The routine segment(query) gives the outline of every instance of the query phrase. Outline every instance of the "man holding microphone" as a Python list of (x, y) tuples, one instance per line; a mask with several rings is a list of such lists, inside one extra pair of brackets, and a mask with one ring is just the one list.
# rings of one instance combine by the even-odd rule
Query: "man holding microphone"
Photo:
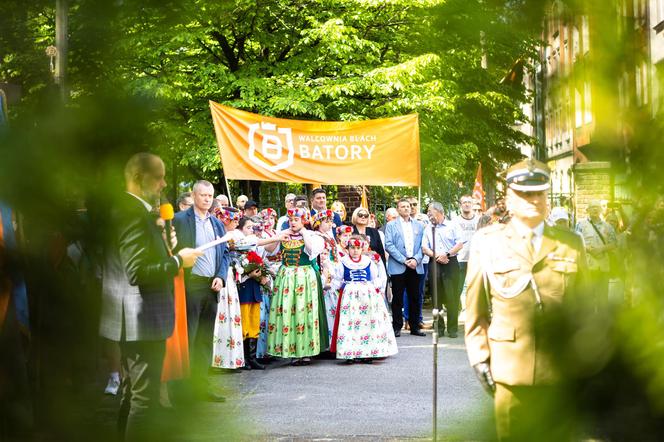
[(121, 434), (125, 440), (148, 440), (154, 437), (160, 424), (155, 412), (159, 410), (160, 381), (165, 351), (165, 341), (174, 331), (174, 292), (173, 279), (182, 267), (192, 267), (202, 252), (189, 248), (182, 249), (174, 256), (170, 251), (173, 244), (167, 244), (166, 238), (174, 238), (168, 231), (164, 236), (163, 223), (153, 211), (165, 186), (165, 165), (158, 156), (143, 152), (131, 157), (125, 167), (126, 192), (119, 196), (110, 210), (110, 233), (106, 244), (103, 283), (104, 303), (100, 328), (102, 335), (120, 343), (125, 377), (118, 426)]

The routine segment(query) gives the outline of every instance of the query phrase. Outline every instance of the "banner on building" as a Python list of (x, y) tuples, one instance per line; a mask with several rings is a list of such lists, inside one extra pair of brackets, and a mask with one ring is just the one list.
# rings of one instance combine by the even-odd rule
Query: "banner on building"
[(334, 122), (291, 120), (263, 116), (231, 108), (211, 101), (210, 106), (225, 176), (230, 179), (240, 179), (283, 182), (365, 185), (420, 186), (419, 130), (417, 114), (383, 119), (348, 122)]

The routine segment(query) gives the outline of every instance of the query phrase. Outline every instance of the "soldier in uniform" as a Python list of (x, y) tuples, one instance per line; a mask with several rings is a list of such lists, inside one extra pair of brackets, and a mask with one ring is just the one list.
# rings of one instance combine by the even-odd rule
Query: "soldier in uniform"
[(560, 422), (555, 422), (555, 386), (560, 377), (551, 353), (543, 349), (539, 326), (547, 312), (553, 312), (562, 305), (576, 286), (579, 272), (586, 264), (581, 238), (571, 232), (545, 224), (550, 171), (546, 165), (536, 160), (526, 160), (511, 166), (507, 171), (507, 206), (513, 218), (506, 224), (494, 224), (478, 231), (473, 239), (468, 266), (465, 335), (465, 341), (470, 362), (484, 387), (494, 398), (497, 432), (499, 440), (565, 440), (568, 429)]

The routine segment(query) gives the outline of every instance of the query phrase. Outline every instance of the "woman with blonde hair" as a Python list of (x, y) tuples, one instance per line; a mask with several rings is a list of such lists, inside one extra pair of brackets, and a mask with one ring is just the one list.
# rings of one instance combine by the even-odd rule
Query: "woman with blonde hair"
[[(336, 201), (332, 203), (331, 208), (332, 211), (338, 214), (342, 222), (346, 222), (347, 212), (345, 206), (342, 202), (338, 201)], [(337, 226), (335, 227), (339, 227), (341, 226)]]
[(378, 230), (369, 226), (370, 214), (368, 210), (362, 207), (359, 207), (354, 210), (351, 219), (353, 226), (353, 234), (365, 235), (368, 239), (368, 244), (370, 249), (381, 257), (381, 265), (385, 266), (385, 253), (382, 241)]

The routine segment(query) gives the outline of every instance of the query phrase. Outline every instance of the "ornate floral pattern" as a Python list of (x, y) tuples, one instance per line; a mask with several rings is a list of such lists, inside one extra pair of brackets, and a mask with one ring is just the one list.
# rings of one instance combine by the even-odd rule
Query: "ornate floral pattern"
[(241, 322), (240, 306), (237, 289), (231, 270), (229, 268), (229, 273), (226, 279), (226, 286), (219, 292), (219, 302), (217, 308), (217, 319), (215, 323), (213, 345), (213, 351), (212, 366), (220, 368), (235, 369), (244, 366), (244, 353)]
[(268, 336), (268, 354), (284, 358), (312, 356), (320, 353), (320, 347), (318, 313), (318, 283), (315, 271), (311, 266), (289, 266), (283, 265), (277, 274), (269, 313)]
[(339, 324), (336, 344), (337, 348), (337, 358), (342, 359), (371, 358), (384, 357), (396, 354), (398, 351), (390, 317), (387, 310), (383, 296), (376, 292), (374, 284), (369, 281), (349, 281), (344, 288), (339, 313)]

